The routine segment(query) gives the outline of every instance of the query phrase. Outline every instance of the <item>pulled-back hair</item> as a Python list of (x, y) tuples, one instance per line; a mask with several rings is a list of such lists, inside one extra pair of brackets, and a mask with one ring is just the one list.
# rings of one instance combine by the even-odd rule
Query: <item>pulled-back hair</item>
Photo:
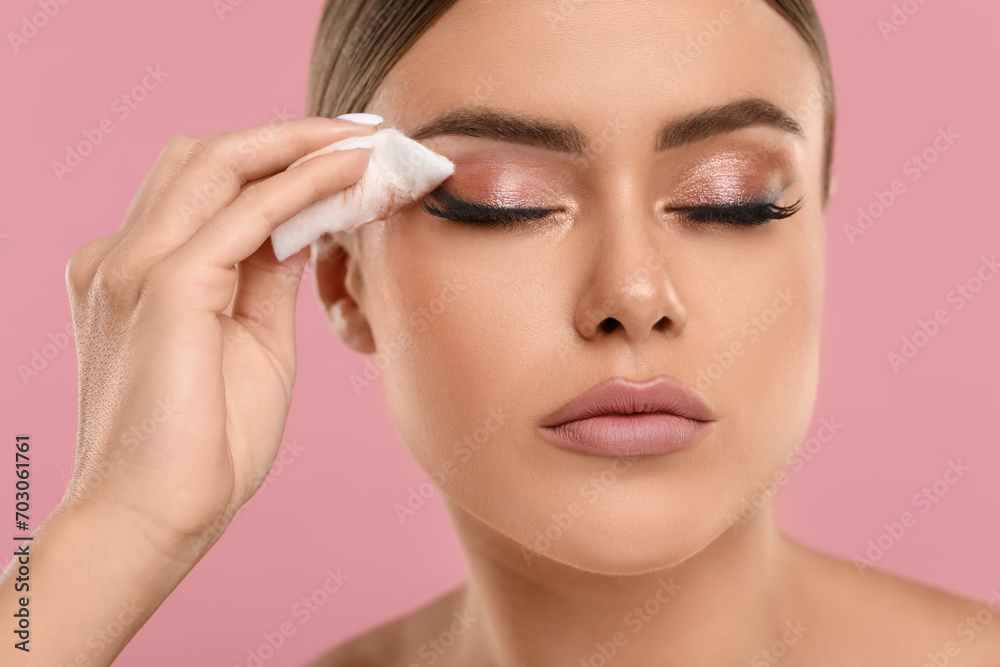
[[(307, 115), (332, 117), (349, 112), (363, 111), (389, 70), (417, 38), (457, 0), (326, 0), (316, 34), (310, 67), (307, 97)], [(827, 200), (832, 162), (835, 121), (835, 100), (831, 63), (824, 31), (812, 0), (764, 0), (792, 25), (810, 48), (821, 75), (822, 95), (814, 104), (823, 106), (824, 122), (823, 203)], [(743, 4), (749, 0), (734, 0)]]

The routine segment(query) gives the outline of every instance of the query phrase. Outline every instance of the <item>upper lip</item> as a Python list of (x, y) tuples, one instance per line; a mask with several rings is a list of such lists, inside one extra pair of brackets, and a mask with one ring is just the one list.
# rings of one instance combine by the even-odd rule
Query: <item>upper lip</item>
[(544, 419), (542, 426), (553, 427), (570, 422), (603, 415), (646, 413), (671, 414), (698, 421), (716, 421), (714, 410), (691, 387), (670, 376), (659, 375), (647, 380), (633, 380), (618, 376), (608, 378), (580, 394)]

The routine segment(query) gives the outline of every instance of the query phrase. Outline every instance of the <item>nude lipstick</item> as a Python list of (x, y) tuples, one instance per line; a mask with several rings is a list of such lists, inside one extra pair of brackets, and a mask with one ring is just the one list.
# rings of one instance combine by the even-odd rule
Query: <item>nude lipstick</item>
[(676, 379), (664, 374), (642, 381), (615, 376), (598, 383), (543, 419), (539, 430), (542, 437), (556, 447), (584, 454), (606, 457), (664, 455), (696, 445), (707, 433), (716, 421), (715, 412), (693, 389)]

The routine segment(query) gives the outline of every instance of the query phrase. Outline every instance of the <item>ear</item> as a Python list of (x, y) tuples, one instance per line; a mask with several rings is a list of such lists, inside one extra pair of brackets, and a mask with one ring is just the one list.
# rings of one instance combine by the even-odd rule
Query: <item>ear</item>
[(376, 347), (367, 317), (364, 312), (364, 286), (359, 264), (357, 246), (353, 239), (340, 234), (335, 238), (326, 233), (316, 245), (314, 264), (314, 285), (324, 311), (331, 326), (344, 343), (361, 354), (375, 354)]

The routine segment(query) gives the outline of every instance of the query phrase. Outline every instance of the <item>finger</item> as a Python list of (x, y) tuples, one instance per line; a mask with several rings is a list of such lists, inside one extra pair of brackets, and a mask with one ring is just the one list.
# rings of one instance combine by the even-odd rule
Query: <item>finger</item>
[[(244, 185), (244, 189), (251, 186), (264, 181), (268, 178), (258, 178), (250, 181)], [(231, 301), (224, 312), (228, 316), (232, 316), (232, 310), (234, 305), (234, 301)], [(236, 266), (239, 268), (239, 265)]]
[(184, 244), (202, 224), (236, 199), (247, 182), (281, 172), (299, 157), (340, 139), (373, 133), (376, 127), (335, 119), (314, 117), (257, 126), (234, 132), (204, 137), (191, 143), (178, 172), (159, 192), (155, 205), (138, 221), (120, 246), (120, 253), (140, 264), (141, 271)]
[(223, 269), (230, 268), (248, 257), (266, 241), (273, 230), (312, 203), (342, 191), (360, 178), (368, 164), (371, 152), (369, 148), (354, 148), (316, 157), (289, 171), (281, 173), (245, 189), (233, 203), (197, 231), (188, 242), (171, 255), (170, 260), (183, 271), (185, 266), (193, 268), (204, 267)]
[(78, 247), (68, 260), (65, 271), (65, 278), (72, 308), (77, 308), (75, 304), (83, 300), (89, 291), (101, 262), (112, 248), (118, 243), (122, 232), (117, 232), (108, 236), (92, 240)]
[(288, 368), (294, 367), (295, 343), (295, 307), (304, 269), (309, 257), (309, 247), (304, 248), (280, 263), (276, 258), (271, 244), (268, 240), (249, 257), (238, 264), (238, 279), (235, 298), (232, 305), (232, 317), (248, 330), (241, 330), (241, 335), (251, 335), (263, 343)]
[(188, 155), (191, 148), (199, 139), (191, 135), (181, 134), (170, 138), (160, 152), (137, 191), (125, 216), (120, 231), (126, 231), (134, 226), (151, 205), (155, 205), (161, 191), (174, 176)]
[(162, 182), (170, 177), (187, 153), (187, 147), (196, 139), (189, 135), (177, 135), (169, 140), (160, 153), (144, 179), (132, 201), (119, 230), (105, 237), (93, 240), (78, 248), (68, 263), (67, 272), (67, 281), (72, 295), (89, 287), (100, 264), (112, 250), (125, 238), (132, 227), (155, 198), (157, 189), (162, 186)]
[[(283, 171), (298, 158), (341, 139), (374, 133), (375, 126), (328, 118), (311, 117), (290, 121), (256, 126), (233, 132), (203, 137), (192, 149), (192, 158), (174, 181), (165, 191), (158, 211), (186, 233), (182, 240), (186, 240), (194, 230), (237, 197), (246, 183)], [(175, 220), (178, 211), (182, 220)]]

